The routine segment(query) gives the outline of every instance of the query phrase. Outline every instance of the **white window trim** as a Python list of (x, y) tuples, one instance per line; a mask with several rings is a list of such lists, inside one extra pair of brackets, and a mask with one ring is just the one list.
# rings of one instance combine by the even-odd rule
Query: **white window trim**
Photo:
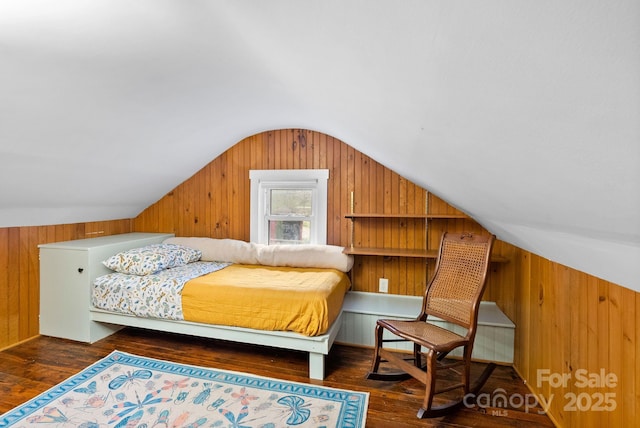
[(268, 234), (266, 218), (266, 190), (275, 186), (282, 188), (314, 188), (314, 199), (312, 216), (314, 220), (310, 240), (313, 244), (326, 244), (327, 226), (327, 192), (329, 173), (329, 169), (301, 169), (297, 170), (250, 170), (251, 191), (250, 204), (251, 209), (250, 232), (250, 242), (268, 244)]

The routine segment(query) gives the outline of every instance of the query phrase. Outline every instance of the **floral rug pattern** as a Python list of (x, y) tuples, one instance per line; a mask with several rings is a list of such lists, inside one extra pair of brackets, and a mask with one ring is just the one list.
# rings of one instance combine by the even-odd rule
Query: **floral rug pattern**
[(163, 361), (115, 351), (81, 372), (26, 403), (0, 416), (0, 427), (32, 427), (36, 426), (93, 428), (106, 427), (118, 428), (127, 427), (147, 428), (160, 427), (232, 427), (236, 428), (317, 427), (365, 427), (369, 393), (338, 389), (255, 376), (244, 373), (205, 368)]

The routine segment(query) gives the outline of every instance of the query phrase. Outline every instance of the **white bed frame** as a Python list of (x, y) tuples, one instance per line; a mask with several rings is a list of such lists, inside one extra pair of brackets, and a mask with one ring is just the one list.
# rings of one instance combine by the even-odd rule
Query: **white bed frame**
[(144, 318), (97, 309), (90, 305), (90, 291), (92, 282), (99, 276), (110, 272), (101, 262), (108, 257), (121, 251), (163, 241), (172, 234), (130, 233), (126, 234), (40, 245), (41, 290), (40, 334), (92, 343), (110, 335), (126, 326), (230, 341), (300, 351), (309, 352), (309, 378), (321, 380), (325, 377), (325, 360), (342, 325), (342, 310), (325, 335), (307, 336), (293, 332), (269, 331), (184, 321)]
[(180, 321), (147, 318), (143, 318), (91, 308), (91, 321), (97, 322), (169, 332), (257, 345), (261, 345), (305, 352), (309, 352), (309, 378), (321, 380), (325, 377), (325, 363), (324, 358), (330, 351), (342, 323), (342, 311), (326, 334), (318, 336), (306, 336), (292, 332), (276, 331), (265, 331), (245, 328)]

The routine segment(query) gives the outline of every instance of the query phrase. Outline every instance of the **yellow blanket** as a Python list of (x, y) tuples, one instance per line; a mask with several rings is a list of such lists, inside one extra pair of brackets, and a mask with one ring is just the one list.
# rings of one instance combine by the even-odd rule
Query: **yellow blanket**
[(263, 266), (234, 264), (223, 269), (188, 281), (182, 290), (182, 307), (185, 320), (212, 324), (236, 326), (263, 330), (282, 331), (292, 331), (311, 336), (324, 334), (340, 312), (345, 294), (350, 286), (350, 281), (347, 275), (335, 269), (323, 269)]

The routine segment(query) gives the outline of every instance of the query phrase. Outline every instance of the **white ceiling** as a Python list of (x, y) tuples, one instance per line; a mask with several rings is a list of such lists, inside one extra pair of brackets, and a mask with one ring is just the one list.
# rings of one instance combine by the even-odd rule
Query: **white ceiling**
[(640, 292), (640, 3), (636, 0), (471, 1), (393, 0), (253, 1), (181, 0), (0, 0), (0, 227), (81, 222), (133, 217), (239, 140), (263, 130), (296, 127), (314, 129), (338, 138), (467, 212), (502, 239), (540, 255)]

